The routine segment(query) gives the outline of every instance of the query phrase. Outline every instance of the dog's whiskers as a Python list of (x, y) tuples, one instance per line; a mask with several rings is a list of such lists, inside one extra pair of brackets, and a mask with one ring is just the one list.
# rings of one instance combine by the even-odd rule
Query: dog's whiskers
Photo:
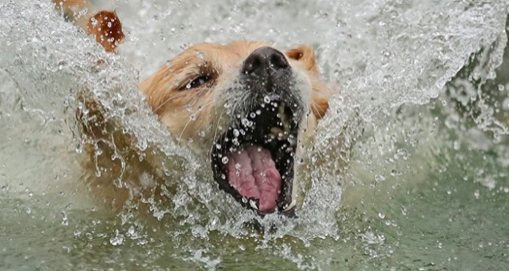
[(216, 140), (217, 136), (217, 132), (220, 124), (220, 122), (224, 113), (226, 109), (227, 108), (223, 108), (223, 109), (220, 114), (216, 124), (215, 127), (216, 127), (214, 131), (213, 140), (211, 146), (211, 147), (208, 154), (209, 155), (211, 154), (215, 145)]
[[(210, 101), (206, 103), (201, 105), (200, 105), (199, 109), (194, 112), (192, 112), (192, 114), (185, 125), (180, 134), (177, 140), (181, 140), (182, 136), (186, 130), (190, 122), (195, 121), (197, 118), (196, 114), (198, 113), (213, 102), (214, 101)], [(196, 98), (190, 103), (188, 105), (189, 108), (193, 108), (200, 99)], [(199, 95), (198, 96), (199, 98)]]
[(156, 112), (165, 105), (169, 102), (175, 99), (181, 97), (178, 95), (171, 97), (166, 100), (154, 109), (153, 112)]
[[(218, 132), (221, 121), (227, 109), (225, 106), (221, 112), (215, 126), (216, 127), (214, 131), (213, 140), (208, 155), (210, 155), (211, 154), (219, 136), (217, 132)], [(242, 105), (242, 101), (250, 94), (248, 93), (242, 93), (240, 97), (236, 96), (239, 98), (235, 98), (234, 106), (230, 112), (234, 115), (233, 117), (232, 124), (236, 121), (234, 119), (237, 112), (237, 108)], [(224, 138), (219, 138), (220, 140), (224, 140)], [(223, 142), (219, 142), (218, 144), (223, 144)], [(243, 114), (243, 113), (244, 112), (240, 113)]]

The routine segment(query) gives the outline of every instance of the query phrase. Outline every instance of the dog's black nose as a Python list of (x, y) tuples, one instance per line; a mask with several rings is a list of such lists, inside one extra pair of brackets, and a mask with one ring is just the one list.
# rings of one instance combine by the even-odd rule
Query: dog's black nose
[(263, 47), (257, 49), (250, 54), (244, 62), (242, 72), (247, 75), (252, 75), (262, 77), (267, 76), (271, 76), (275, 72), (286, 70), (290, 68), (289, 64), (286, 58), (283, 53), (275, 49), (268, 47)]

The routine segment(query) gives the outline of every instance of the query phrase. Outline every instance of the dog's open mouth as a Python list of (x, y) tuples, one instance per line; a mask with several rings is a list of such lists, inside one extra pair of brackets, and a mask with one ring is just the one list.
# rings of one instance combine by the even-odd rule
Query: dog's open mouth
[(219, 183), (220, 188), (229, 193), (244, 206), (256, 210), (261, 214), (273, 213), (277, 210), (284, 213), (291, 213), (294, 206), (292, 195), (294, 172), (294, 163), (297, 143), (298, 127), (299, 122), (294, 110), (283, 102), (266, 100), (262, 105), (250, 112), (247, 117), (239, 120), (239, 124), (228, 128), (227, 132), (217, 141), (212, 154), (212, 166), (215, 180)]

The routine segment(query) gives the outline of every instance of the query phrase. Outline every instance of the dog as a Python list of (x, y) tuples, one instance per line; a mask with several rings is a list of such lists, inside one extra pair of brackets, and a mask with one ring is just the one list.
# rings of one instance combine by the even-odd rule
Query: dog
[[(190, 47), (165, 64), (155, 73), (139, 83), (139, 90), (145, 94), (149, 106), (176, 139), (203, 160), (209, 162), (212, 176), (219, 188), (234, 198), (238, 203), (263, 215), (276, 212), (284, 214), (293, 214), (297, 205), (297, 173), (305, 145), (313, 136), (314, 128), (327, 111), (329, 94), (327, 86), (320, 78), (313, 48), (302, 45), (284, 52), (262, 42), (235, 41), (228, 44), (202, 43)], [(105, 121), (101, 113), (100, 101), (83, 101), (88, 112), (86, 116), (78, 112), (78, 122), (83, 124), (82, 133), (95, 138), (116, 138), (116, 148), (123, 148), (126, 158), (123, 163), (134, 180), (142, 180), (141, 176), (155, 176), (153, 167), (129, 149), (132, 139), (122, 135), (112, 135), (116, 124)], [(122, 193), (113, 188), (107, 188), (103, 184), (115, 174), (110, 156), (115, 152), (110, 145), (99, 142), (100, 146), (88, 146), (85, 151), (96, 160), (94, 168), (99, 164), (110, 164), (104, 172), (110, 174), (95, 176), (96, 181), (91, 182), (101, 196), (120, 203), (131, 197), (133, 192), (143, 190), (141, 181), (132, 181)], [(114, 52), (123, 37), (120, 21), (114, 12), (101, 11), (84, 22), (82, 16), (74, 21), (92, 35), (106, 51)], [(76, 14), (81, 14), (86, 5), (84, 1), (72, 0), (57, 0), (57, 6), (70, 18), (76, 18)], [(103, 155), (106, 150), (105, 159), (97, 160), (98, 148)], [(115, 24), (107, 23), (115, 20)]]

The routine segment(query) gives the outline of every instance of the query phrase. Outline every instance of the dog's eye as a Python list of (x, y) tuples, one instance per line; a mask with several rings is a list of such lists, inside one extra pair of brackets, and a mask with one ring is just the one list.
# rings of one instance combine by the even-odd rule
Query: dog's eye
[(188, 83), (185, 87), (186, 91), (187, 90), (191, 89), (196, 88), (204, 84), (210, 80), (210, 77), (207, 75), (203, 75), (199, 77)]

